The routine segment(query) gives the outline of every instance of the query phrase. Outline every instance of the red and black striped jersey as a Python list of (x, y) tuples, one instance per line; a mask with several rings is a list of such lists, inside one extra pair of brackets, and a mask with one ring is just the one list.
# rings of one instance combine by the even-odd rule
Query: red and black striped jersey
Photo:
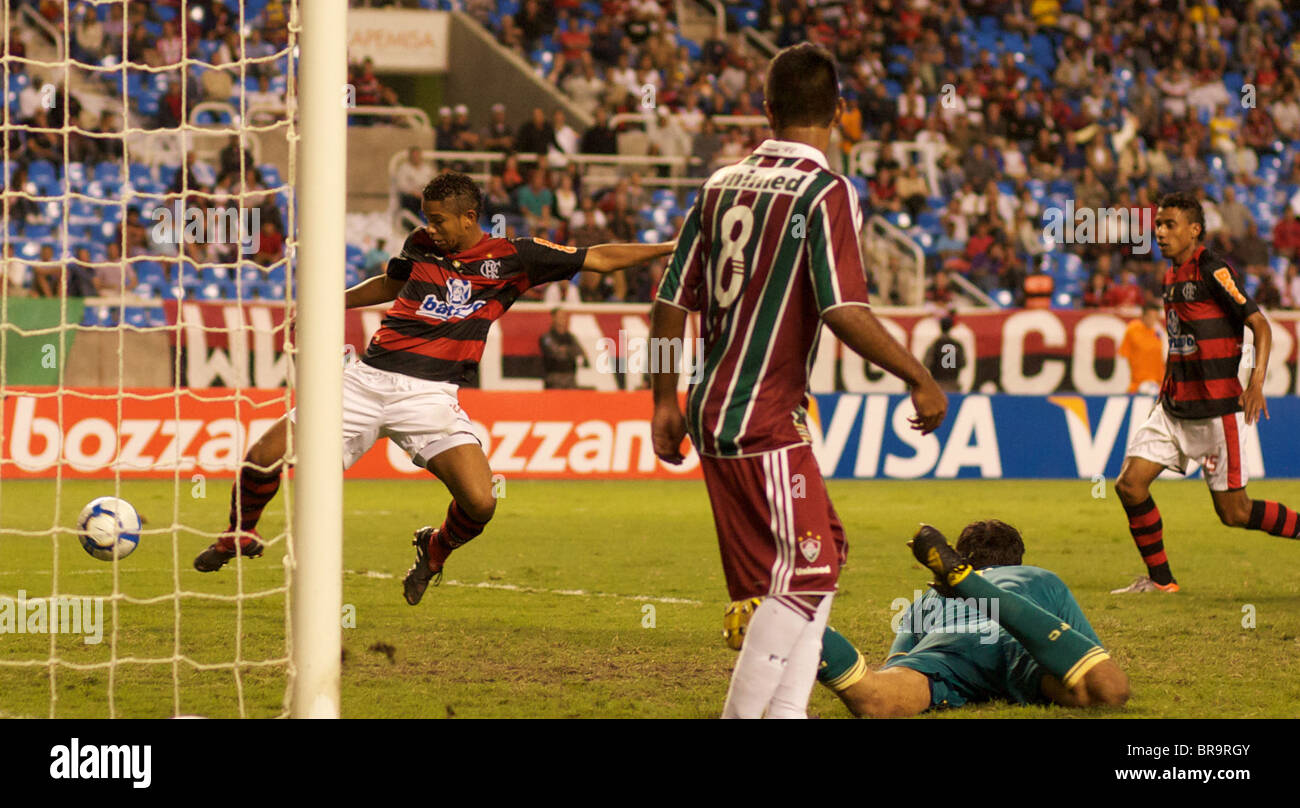
[(1160, 395), (1167, 412), (1175, 417), (1194, 419), (1215, 417), (1240, 411), (1239, 397), (1243, 391), (1238, 375), (1242, 354), (1245, 319), (1260, 309), (1244, 291), (1237, 273), (1214, 253), (1201, 246), (1184, 265), (1166, 268), (1163, 291), (1169, 348), (1165, 376)]
[(370, 342), (362, 358), (368, 365), (418, 378), (463, 385), (474, 383), (490, 326), (531, 286), (572, 277), (585, 262), (586, 249), (559, 245), (537, 238), (501, 239), (484, 235), (473, 247), (460, 253), (444, 254), (437, 250), (425, 228), (416, 228), (408, 237), (399, 256), (389, 259), (387, 277), (406, 282)]

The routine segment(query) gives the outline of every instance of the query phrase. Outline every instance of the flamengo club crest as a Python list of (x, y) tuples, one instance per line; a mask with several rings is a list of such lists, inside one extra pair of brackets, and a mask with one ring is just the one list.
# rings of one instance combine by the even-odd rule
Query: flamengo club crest
[(495, 279), (499, 278), (500, 262), (493, 259), (483, 260), (480, 266), (481, 273), (485, 278)]
[(811, 531), (808, 531), (804, 537), (799, 540), (799, 548), (801, 553), (808, 563), (814, 563), (820, 554), (821, 546), (820, 536), (815, 537)]

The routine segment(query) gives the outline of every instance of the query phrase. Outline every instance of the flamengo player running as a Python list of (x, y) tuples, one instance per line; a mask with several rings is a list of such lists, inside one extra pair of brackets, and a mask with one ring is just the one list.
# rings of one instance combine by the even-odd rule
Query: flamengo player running
[[(1200, 461), (1219, 518), (1225, 525), (1260, 530), (1288, 538), (1300, 536), (1296, 512), (1277, 502), (1250, 499), (1246, 493), (1247, 473), (1242, 457), (1247, 426), (1268, 413), (1263, 389), (1271, 348), (1270, 325), (1255, 303), (1241, 289), (1237, 272), (1199, 243), (1205, 228), (1201, 204), (1188, 193), (1171, 193), (1160, 199), (1155, 223), (1157, 242), (1163, 255), (1173, 261), (1165, 273), (1163, 291), (1169, 347), (1166, 372), (1158, 401), (1144, 425), (1132, 437), (1115, 489), (1128, 516), (1130, 530), (1149, 572), (1118, 592), (1179, 591), (1164, 552), (1161, 517), (1148, 488), (1165, 467), (1183, 474), (1189, 460)], [(1243, 391), (1238, 375), (1243, 352), (1243, 324), (1254, 332), (1254, 364), (1247, 388)]]
[(651, 429), (656, 454), (668, 463), (681, 463), (680, 445), (687, 428), (699, 455), (712, 506), (728, 588), (733, 601), (764, 597), (752, 617), (723, 710), (723, 717), (804, 717), (818, 666), (822, 636), (847, 546), (809, 443), (803, 404), (822, 320), (849, 348), (908, 382), (916, 412), (912, 426), (929, 434), (943, 421), (948, 400), (922, 365), (887, 333), (869, 310), (867, 282), (858, 242), (861, 220), (856, 193), (846, 178), (829, 170), (825, 155), (830, 133), (843, 111), (833, 59), (825, 50), (803, 43), (779, 52), (768, 69), (765, 107), (774, 135), (743, 161), (715, 172), (706, 182), (682, 229), (674, 256), (662, 280), (652, 314), (652, 338), (681, 341), (687, 311), (700, 311), (704, 345), (701, 379), (690, 390), (685, 421), (677, 399), (677, 368), (653, 374), (655, 407)]
[[(390, 260), (385, 274), (367, 280), (346, 291), (345, 306), (353, 308), (394, 301), (361, 359), (345, 368), (343, 383), (344, 469), (355, 463), (381, 436), (393, 438), (410, 456), (414, 464), (433, 473), (447, 486), (453, 498), (441, 527), (425, 527), (416, 532), (416, 563), (404, 578), (404, 596), (411, 605), (418, 603), (430, 582), (436, 582), (449, 553), (480, 534), (495, 512), (490, 466), (457, 399), (458, 386), (474, 378), (490, 326), (531, 286), (568, 278), (580, 270), (610, 272), (633, 266), (671, 252), (674, 244), (606, 244), (580, 249), (529, 238), (491, 238), (479, 226), (483, 195), (472, 179), (462, 173), (444, 172), (424, 187), (422, 208), (428, 224), (410, 233), (399, 256)], [(279, 421), (250, 448), (233, 489), (228, 530), (194, 560), (196, 570), (216, 571), (239, 552), (248, 557), (261, 556), (263, 545), (254, 529), (265, 506), (279, 488), (291, 413)]]

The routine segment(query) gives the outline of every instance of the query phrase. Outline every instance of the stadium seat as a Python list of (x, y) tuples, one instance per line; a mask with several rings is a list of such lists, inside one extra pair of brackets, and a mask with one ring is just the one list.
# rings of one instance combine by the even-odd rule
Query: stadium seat
[(139, 328), (149, 327), (149, 318), (148, 311), (145, 307), (135, 306), (129, 306), (123, 308), (123, 324)]
[(58, 176), (54, 164), (48, 161), (42, 160), (35, 160), (28, 165), (28, 180), (41, 186), (58, 184)]
[(869, 187), (865, 178), (859, 175), (854, 174), (847, 177), (857, 192), (860, 200), (865, 201), (869, 196)]

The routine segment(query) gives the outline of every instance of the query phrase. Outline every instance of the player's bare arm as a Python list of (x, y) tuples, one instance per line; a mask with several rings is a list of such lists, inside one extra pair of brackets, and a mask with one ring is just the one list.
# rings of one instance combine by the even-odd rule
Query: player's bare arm
[(601, 273), (612, 272), (636, 266), (673, 252), (676, 246), (676, 241), (655, 244), (611, 243), (596, 245), (588, 248), (582, 270)]
[(947, 408), (947, 397), (924, 366), (888, 333), (870, 311), (865, 306), (840, 306), (823, 313), (823, 319), (835, 336), (861, 356), (903, 380), (909, 387), (916, 414), (910, 421), (914, 428), (925, 434), (933, 432), (943, 421)]
[(345, 308), (349, 309), (387, 303), (391, 302), (396, 299), (405, 282), (393, 279), (385, 275), (379, 275), (368, 279), (346, 290), (345, 295)]
[(1271, 350), (1271, 328), (1267, 319), (1261, 312), (1254, 312), (1246, 318), (1245, 325), (1250, 328), (1254, 336), (1254, 363), (1247, 387), (1239, 399), (1244, 411), (1245, 421), (1248, 425), (1255, 423), (1261, 415), (1267, 420), (1269, 417), (1266, 400), (1263, 392)]
[[(654, 413), (652, 417), (652, 443), (656, 455), (665, 462), (676, 465), (683, 461), (681, 445), (685, 435), (685, 422), (680, 407), (677, 391), (679, 368), (668, 368), (650, 374), (654, 400)], [(686, 314), (685, 310), (658, 301), (653, 304), (651, 319), (651, 338), (681, 340), (684, 334)]]

